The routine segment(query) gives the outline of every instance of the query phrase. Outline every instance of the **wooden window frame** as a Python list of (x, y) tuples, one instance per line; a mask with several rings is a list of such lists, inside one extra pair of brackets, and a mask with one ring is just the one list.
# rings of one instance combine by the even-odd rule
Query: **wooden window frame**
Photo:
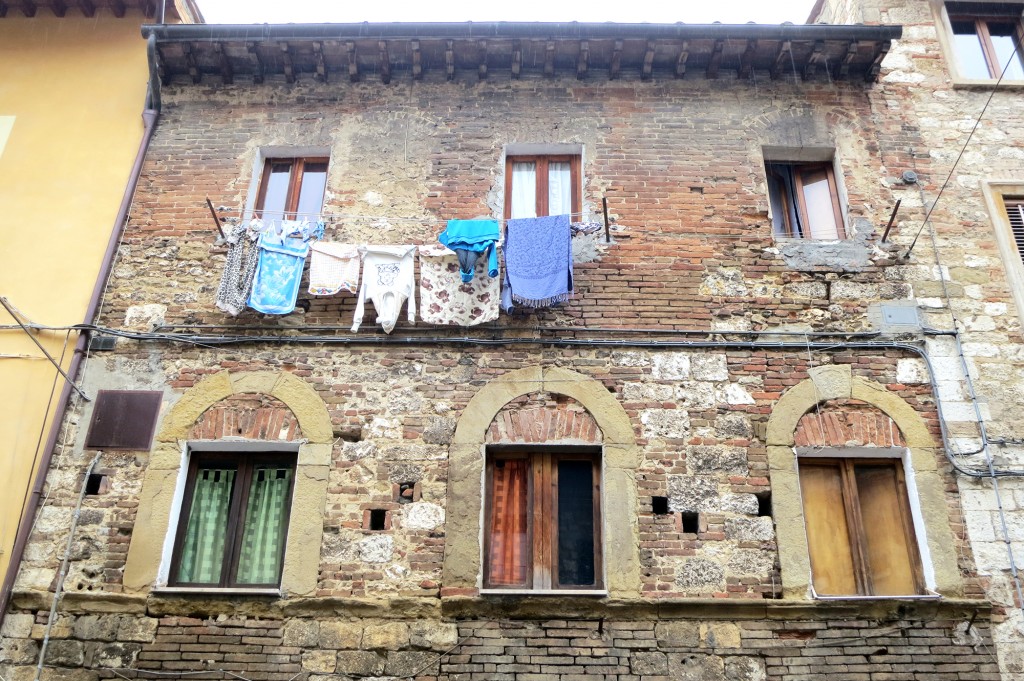
[[(192, 451), (189, 458), (188, 469), (171, 560), (168, 585), (176, 587), (252, 589), (275, 588), (280, 585), (284, 562), (292, 499), (295, 485), (295, 471), (297, 467), (296, 453), (284, 451), (270, 452)], [(243, 521), (247, 507), (253, 470), (259, 464), (268, 464), (280, 467), (289, 467), (294, 471), (285, 506), (290, 510), (282, 518), (282, 549), (275, 582), (266, 584), (238, 583), (236, 577), (244, 529)], [(194, 494), (196, 478), (200, 468), (216, 466), (235, 467), (236, 475), (228, 513), (227, 541), (220, 580), (216, 583), (178, 581), (177, 577)]]
[[(601, 451), (588, 447), (546, 447), (541, 449), (490, 447), (486, 455), (483, 557), (483, 584), (485, 589), (519, 591), (527, 590), (534, 591), (597, 591), (603, 589), (602, 492)], [(493, 471), (496, 460), (525, 459), (530, 462), (527, 478), (528, 537), (527, 544), (527, 583), (518, 585), (492, 584), (490, 578), (491, 532), (493, 508)], [(583, 460), (592, 462), (593, 480), (594, 585), (560, 585), (558, 579), (558, 524), (556, 514), (558, 499), (557, 462), (566, 460)]]
[[(839, 467), (843, 497), (842, 502), (848, 528), (854, 576), (857, 589), (855, 596), (875, 596), (869, 562), (867, 556), (866, 541), (854, 469), (858, 466), (891, 466), (895, 472), (895, 478), (899, 497), (896, 501), (901, 511), (900, 522), (910, 554), (909, 558), (915, 593), (901, 595), (918, 595), (926, 593), (926, 588), (919, 545), (916, 536), (902, 458), (832, 457), (799, 457), (799, 466), (834, 466)], [(836, 597), (840, 598), (846, 595), (820, 594), (822, 598)], [(804, 506), (805, 515), (814, 511)], [(814, 570), (812, 558), (812, 586)], [(896, 597), (883, 595), (878, 598)]]
[(281, 216), (271, 215), (270, 218), (291, 219), (314, 216), (297, 214), (301, 193), (302, 181), (306, 165), (323, 164), (328, 167), (325, 171), (329, 170), (329, 157), (267, 157), (264, 163), (254, 210), (254, 217), (263, 218), (263, 211), (273, 165), (289, 163), (291, 166), (284, 210)]
[(511, 200), (513, 175), (512, 173), (513, 163), (534, 162), (536, 166), (536, 217), (548, 216), (549, 205), (548, 200), (548, 164), (553, 163), (561, 163), (568, 162), (570, 166), (571, 196), (571, 211), (573, 216), (578, 216), (582, 213), (581, 196), (581, 154), (559, 154), (555, 155), (516, 155), (506, 156), (504, 218), (511, 219), (512, 204)]
[[(779, 188), (779, 200), (783, 207), (781, 219), (783, 226), (782, 236), (788, 238), (801, 238), (811, 240), (808, 212), (803, 190), (807, 174), (824, 172), (828, 183), (838, 238), (843, 239), (847, 238), (839, 197), (838, 186), (832, 162), (806, 162), (766, 161), (766, 173), (775, 179), (775, 184)], [(778, 175), (773, 166), (785, 166), (790, 169), (793, 184), (791, 192), (785, 179)], [(790, 210), (794, 206), (800, 225), (793, 225), (791, 221)], [(773, 191), (770, 186), (769, 191)]]
[(975, 35), (979, 38), (980, 45), (989, 73), (989, 78), (994, 80), (1000, 78), (1004, 64), (1001, 63), (993, 45), (989, 25), (991, 23), (1006, 23), (1015, 25), (1016, 39), (1018, 43), (1017, 50), (1018, 59), (1024, 64), (1024, 56), (1021, 52), (1024, 48), (1021, 44), (1024, 33), (1024, 21), (1019, 14), (993, 14), (957, 13), (948, 15), (950, 30), (954, 40), (954, 52), (956, 32), (953, 25), (960, 22), (965, 23), (973, 23), (975, 27)]

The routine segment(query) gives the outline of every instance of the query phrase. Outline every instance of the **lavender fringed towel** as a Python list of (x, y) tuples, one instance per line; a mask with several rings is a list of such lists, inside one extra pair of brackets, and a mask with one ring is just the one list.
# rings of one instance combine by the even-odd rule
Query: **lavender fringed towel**
[(515, 304), (531, 307), (547, 307), (570, 299), (573, 289), (570, 221), (568, 215), (518, 219), (508, 220), (505, 247), (505, 280), (502, 295), (502, 306), (508, 313)]

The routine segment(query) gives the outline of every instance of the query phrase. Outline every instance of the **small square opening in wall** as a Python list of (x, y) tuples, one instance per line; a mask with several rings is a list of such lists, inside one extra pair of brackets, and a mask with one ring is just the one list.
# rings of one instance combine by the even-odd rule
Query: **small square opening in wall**
[(697, 534), (699, 531), (699, 514), (696, 512), (681, 512), (682, 533)]
[(772, 517), (772, 512), (771, 493), (767, 491), (754, 494), (758, 503), (758, 517)]
[(100, 473), (90, 473), (86, 482), (85, 493), (88, 496), (93, 496), (105, 494), (109, 491), (109, 481), (108, 476)]
[(664, 496), (654, 496), (652, 499), (652, 512), (656, 515), (665, 515), (669, 514), (669, 507), (668, 498)]
[(404, 504), (412, 503), (421, 499), (421, 486), (419, 482), (414, 482), (413, 481), (396, 483), (393, 487), (394, 491), (394, 499), (397, 503)]
[(372, 531), (382, 531), (388, 529), (389, 519), (388, 511), (384, 509), (370, 509), (365, 512), (364, 523), (364, 527)]

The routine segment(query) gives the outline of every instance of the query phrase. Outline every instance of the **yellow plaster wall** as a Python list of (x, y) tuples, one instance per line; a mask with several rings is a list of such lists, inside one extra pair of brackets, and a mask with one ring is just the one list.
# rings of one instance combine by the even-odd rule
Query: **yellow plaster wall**
[[(120, 20), (103, 8), (87, 19), (74, 7), (61, 19), (42, 6), (34, 18), (24, 18), (13, 8), (0, 23), (0, 133), (6, 131), (6, 142), (0, 145), (0, 206), (4, 207), (0, 241), (0, 293), (36, 323), (65, 325), (81, 323), (143, 131), (142, 114), (148, 77), (146, 46), (138, 30), (145, 17), (131, 10)], [(56, 371), (21, 330), (0, 329), (0, 476), (5, 490), (0, 496), (0, 577), (6, 572), (26, 489), (32, 482), (39, 438), (50, 427), (45, 415)], [(40, 333), (38, 339), (59, 358), (65, 343), (65, 333)], [(72, 334), (63, 364), (67, 367), (76, 338)], [(0, 308), (0, 326), (13, 323), (7, 312)]]

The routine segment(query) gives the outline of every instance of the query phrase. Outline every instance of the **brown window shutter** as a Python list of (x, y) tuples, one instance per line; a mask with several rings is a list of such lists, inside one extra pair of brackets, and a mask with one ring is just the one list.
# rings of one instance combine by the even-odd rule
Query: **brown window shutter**
[(1015, 243), (1020, 257), (1024, 262), (1024, 199), (1005, 199), (1004, 204), (1006, 209)]
[(91, 449), (149, 450), (153, 438), (163, 396), (160, 391), (140, 391), (100, 390), (97, 395), (85, 447)]

